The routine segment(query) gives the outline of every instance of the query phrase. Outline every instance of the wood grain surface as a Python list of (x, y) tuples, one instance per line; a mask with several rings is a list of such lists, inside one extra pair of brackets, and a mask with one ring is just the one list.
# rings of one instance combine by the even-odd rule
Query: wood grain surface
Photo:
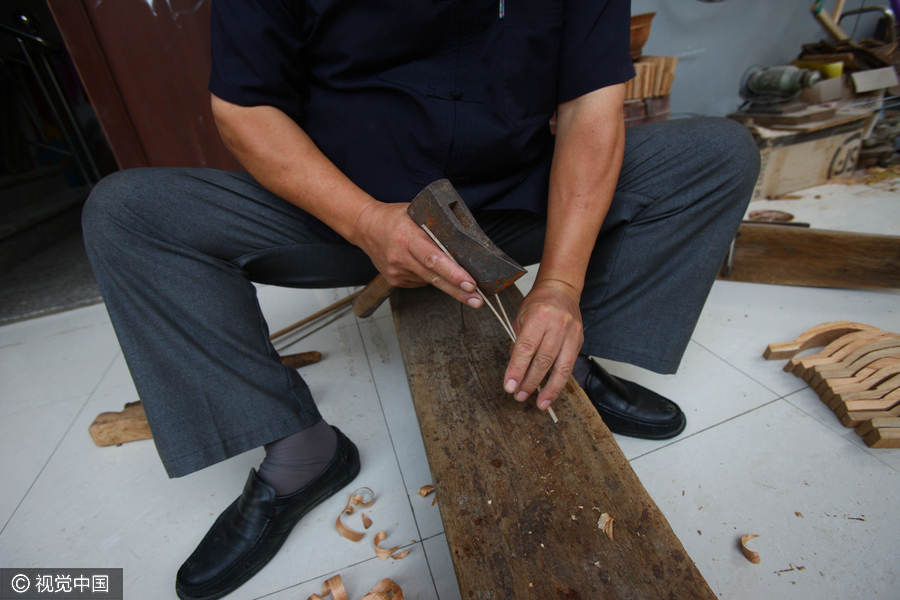
[[(508, 357), (509, 340), (488, 309), (468, 309), (432, 287), (397, 291), (392, 297), (393, 312), (414, 402), (438, 496), (438, 502), (463, 599), (506, 599), (576, 600), (664, 598), (706, 599), (716, 598), (653, 500), (648, 494), (589, 400), (572, 379), (563, 396), (553, 405), (561, 422), (556, 424), (530, 401), (521, 405), (502, 391), (502, 377)], [(512, 315), (522, 296), (513, 288), (502, 293), (507, 311)], [(613, 540), (597, 527), (603, 512), (614, 518)]]
[(888, 288), (900, 288), (900, 236), (865, 234), (748, 223), (741, 224), (735, 243), (733, 269), (729, 276), (720, 275), (719, 279), (735, 281), (802, 286), (869, 289)]

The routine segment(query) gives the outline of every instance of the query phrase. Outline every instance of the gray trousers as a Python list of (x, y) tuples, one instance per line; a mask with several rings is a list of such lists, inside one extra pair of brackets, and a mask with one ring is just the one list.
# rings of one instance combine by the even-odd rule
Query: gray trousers
[[(96, 185), (84, 209), (83, 224), (87, 250), (129, 368), (146, 411), (157, 448), (169, 476), (181, 476), (304, 429), (321, 419), (306, 384), (294, 369), (283, 366), (271, 342), (252, 282), (305, 288), (364, 285), (377, 273), (368, 257), (357, 247), (319, 235), (308, 227), (308, 214), (270, 193), (247, 174), (200, 169), (135, 169), (112, 174)], [(675, 373), (727, 249), (745, 212), (759, 169), (759, 152), (744, 127), (723, 119), (689, 119), (628, 129), (625, 156), (614, 200), (592, 254), (581, 305), (586, 340), (582, 352), (666, 373)], [(540, 261), (546, 220), (525, 211), (484, 211), (475, 214), (486, 233), (508, 254), (525, 266)]]

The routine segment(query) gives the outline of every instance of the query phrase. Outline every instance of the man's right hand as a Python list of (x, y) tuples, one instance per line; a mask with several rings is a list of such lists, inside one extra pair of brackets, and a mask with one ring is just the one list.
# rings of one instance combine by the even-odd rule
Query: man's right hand
[(407, 214), (408, 203), (386, 203), (374, 202), (363, 209), (357, 220), (353, 242), (366, 252), (378, 270), (392, 286), (410, 288), (431, 284), (457, 300), (478, 309), (483, 303), (480, 295), (476, 292), (475, 281), (466, 271), (445, 254)]
[(361, 248), (390, 283), (398, 287), (413, 287), (432, 284), (459, 301), (474, 307), (481, 306), (482, 300), (475, 290), (474, 279), (440, 250), (406, 213), (407, 204), (380, 203), (354, 184), (323, 154), (297, 123), (277, 108), (269, 106), (239, 106), (212, 95), (213, 114), (225, 144), (252, 176), (270, 191), (318, 218), (347, 240)]

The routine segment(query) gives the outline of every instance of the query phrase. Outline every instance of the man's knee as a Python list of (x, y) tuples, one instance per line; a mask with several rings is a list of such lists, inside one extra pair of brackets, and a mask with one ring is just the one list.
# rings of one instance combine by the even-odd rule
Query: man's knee
[(95, 185), (83, 207), (82, 218), (82, 228), (86, 246), (100, 250), (105, 244), (127, 232), (136, 231), (143, 220), (141, 214), (152, 210), (152, 194), (148, 192), (159, 183), (160, 173), (154, 169), (129, 169), (108, 175)]
[(760, 166), (760, 153), (757, 145), (748, 129), (743, 125), (731, 119), (723, 118), (704, 118), (700, 119), (706, 153), (710, 160), (714, 160), (720, 167), (745, 180), (745, 186), (749, 185), (751, 190), (758, 177)]

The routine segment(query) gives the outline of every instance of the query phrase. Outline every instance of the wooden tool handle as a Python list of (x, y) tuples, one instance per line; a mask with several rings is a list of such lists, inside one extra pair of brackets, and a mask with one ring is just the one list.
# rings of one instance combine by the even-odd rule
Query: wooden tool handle
[(282, 363), (293, 368), (298, 369), (321, 361), (322, 356), (320, 352), (316, 351), (310, 351), (287, 355), (281, 357)]
[(359, 318), (366, 318), (372, 315), (389, 296), (395, 288), (389, 284), (383, 276), (379, 274), (365, 287), (356, 299), (353, 305), (353, 311)]

